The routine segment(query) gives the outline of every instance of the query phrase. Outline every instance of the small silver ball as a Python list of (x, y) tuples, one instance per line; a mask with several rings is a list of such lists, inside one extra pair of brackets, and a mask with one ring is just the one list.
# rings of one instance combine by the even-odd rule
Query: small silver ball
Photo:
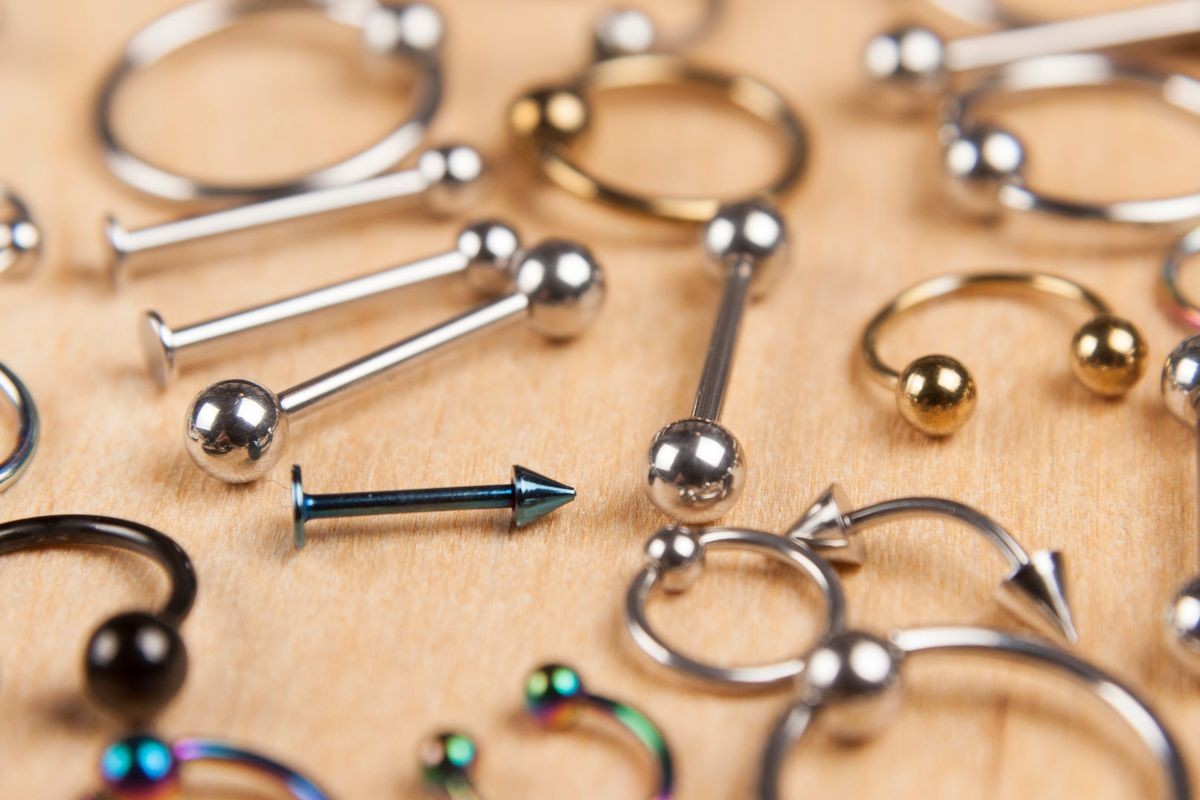
[(788, 260), (788, 234), (786, 224), (776, 207), (765, 200), (752, 200), (724, 205), (706, 226), (703, 239), (705, 250), (721, 278), (730, 266), (748, 259), (752, 263), (754, 286), (760, 291), (767, 287), (772, 279), (781, 273)]
[(802, 695), (810, 701), (821, 704), (821, 718), (827, 722), (833, 735), (846, 742), (862, 741), (876, 734), (891, 720), (898, 709), (901, 696), (901, 679), (900, 670), (903, 654), (890, 643), (873, 635), (852, 631), (838, 634), (814, 649), (807, 659), (804, 673), (798, 678)]
[(36, 264), (40, 255), (43, 239), (40, 228), (20, 201), (0, 189), (0, 275), (15, 277), (22, 277), (28, 274)]
[(433, 54), (440, 48), (445, 36), (445, 25), (442, 15), (433, 7), (423, 3), (384, 4), (372, 9), (367, 15), (362, 27), (362, 39), (368, 52), (376, 55), (425, 56)]
[(913, 95), (920, 97), (940, 94), (948, 87), (949, 75), (945, 63), (945, 46), (943, 40), (932, 30), (917, 26), (907, 26), (883, 33), (870, 40), (864, 50), (863, 61), (867, 74), (878, 86), (898, 90), (895, 94), (905, 101), (911, 100)]
[(648, 53), (653, 50), (658, 39), (656, 26), (652, 18), (643, 11), (634, 9), (612, 9), (598, 19), (594, 28), (594, 50), (597, 60)]
[(991, 125), (980, 125), (965, 129), (953, 129), (943, 146), (943, 169), (947, 192), (958, 204), (970, 213), (982, 217), (993, 217), (1000, 212), (999, 194), (1004, 185), (1018, 179), (1025, 164), (1025, 152), (1021, 141), (1009, 131)]
[(578, 335), (593, 321), (603, 306), (606, 290), (603, 270), (585, 247), (563, 240), (548, 240), (523, 253), (515, 269), (515, 285), (530, 300), (529, 319), (534, 329), (550, 339), (566, 339)]
[(660, 573), (662, 585), (666, 591), (676, 593), (684, 591), (692, 586), (702, 574), (705, 554), (705, 548), (698, 534), (690, 529), (680, 526), (670, 526), (660, 530), (646, 543), (645, 552), (648, 566)]
[(648, 454), (649, 463), (647, 489), (651, 501), (667, 516), (688, 523), (703, 523), (722, 517), (736, 504), (744, 487), (746, 467), (742, 449), (735, 436), (716, 422), (690, 417), (666, 426), (655, 436)]
[(459, 235), (457, 242), (457, 250), (469, 260), (465, 278), (474, 290), (486, 295), (498, 295), (511, 288), (513, 280), (513, 262), (520, 250), (519, 234), (509, 225), (495, 220), (487, 220), (473, 223), (464, 228)]
[(1167, 622), (1168, 632), (1168, 645), (1180, 664), (1200, 678), (1200, 579), (1184, 587), (1174, 598), (1169, 609)]
[(467, 145), (454, 145), (425, 150), (418, 159), (417, 169), (430, 186), (424, 194), (425, 206), (433, 213), (444, 216), (457, 215), (477, 205), (486, 171), (485, 161), (477, 150)]
[(188, 453), (199, 468), (208, 475), (228, 483), (243, 483), (258, 480), (266, 475), (284, 453), (288, 434), (288, 419), (275, 394), (260, 384), (247, 380), (228, 380), (211, 385), (200, 393), (189, 407), (186, 418), (185, 443)]
[(1200, 398), (1200, 339), (1199, 335), (1188, 338), (1180, 343), (1168, 356), (1164, 364), (1161, 380), (1161, 389), (1164, 400), (1169, 410), (1180, 420), (1191, 427), (1196, 427), (1198, 415), (1197, 404)]

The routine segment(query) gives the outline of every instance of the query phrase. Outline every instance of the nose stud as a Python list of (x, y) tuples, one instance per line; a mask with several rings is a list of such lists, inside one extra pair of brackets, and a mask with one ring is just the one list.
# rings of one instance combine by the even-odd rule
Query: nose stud
[(650, 499), (664, 514), (687, 523), (705, 522), (724, 516), (736, 503), (745, 484), (746, 463), (742, 447), (734, 435), (719, 423), (732, 368), (742, 315), (752, 288), (763, 292), (772, 274), (786, 263), (787, 232), (784, 221), (773, 207), (760, 200), (726, 206), (707, 226), (704, 240), (706, 251), (724, 281), (724, 288), (691, 416), (668, 425), (655, 436), (649, 449), (647, 488)]
[(499, 294), (510, 286), (512, 262), (520, 247), (517, 231), (502, 222), (480, 221), (469, 225), (458, 235), (455, 249), (423, 259), (176, 329), (172, 329), (156, 311), (147, 311), (141, 329), (143, 352), (148, 371), (161, 387), (166, 387), (184, 365), (228, 352), (231, 345), (269, 327), (311, 316), (322, 311), (343, 308), (354, 302), (379, 296), (397, 289), (449, 275), (462, 274), (476, 290), (489, 295)]
[(289, 194), (227, 209), (133, 230), (127, 229), (110, 215), (105, 222), (104, 235), (110, 250), (108, 273), (114, 288), (119, 288), (130, 275), (130, 261), (139, 261), (148, 266), (155, 256), (174, 252), (182, 246), (211, 240), (228, 235), (310, 218), (322, 214), (365, 207), (406, 198), (422, 197), (430, 211), (437, 214), (454, 214), (473, 203), (485, 169), (483, 159), (475, 149), (462, 144), (428, 150), (421, 154), (414, 168), (384, 175), (356, 183)]
[(292, 467), (292, 483), (294, 539), (296, 549), (302, 549), (306, 543), (306, 523), (314, 519), (448, 511), (511, 508), (513, 527), (521, 528), (534, 522), (575, 499), (575, 489), (520, 466), (513, 466), (511, 483), (499, 485), (471, 486), (447, 488), (312, 495), (304, 492), (300, 465)]
[(864, 530), (893, 518), (922, 517), (942, 517), (961, 523), (983, 537), (1008, 563), (1010, 571), (998, 588), (997, 597), (1003, 605), (1024, 621), (1042, 631), (1049, 631), (1073, 643), (1078, 641), (1063, 579), (1061, 552), (1041, 550), (1028, 554), (1011, 534), (993, 520), (970, 507), (954, 501), (932, 497), (916, 497), (895, 499), (852, 510), (844, 490), (834, 483), (786, 533), (789, 538), (807, 544), (828, 560), (858, 566), (865, 560), (865, 548), (860, 535)]
[(241, 483), (261, 479), (278, 461), (286, 448), (290, 420), (318, 409), (396, 373), (402, 367), (480, 333), (525, 316), (533, 329), (551, 340), (568, 339), (580, 333), (592, 322), (603, 304), (605, 289), (603, 271), (584, 247), (568, 242), (551, 239), (523, 253), (514, 271), (515, 290), (458, 317), (277, 394), (252, 380), (224, 380), (203, 390), (189, 407), (185, 421), (185, 446), (192, 459), (204, 473), (228, 483)]
[(20, 197), (0, 184), (0, 275), (5, 277), (22, 278), (31, 273), (37, 263), (42, 248), (42, 234), (28, 207)]
[(884, 362), (878, 354), (878, 340), (883, 329), (898, 316), (930, 301), (981, 290), (1022, 289), (1071, 300), (1088, 308), (1095, 315), (1075, 332), (1071, 345), (1071, 368), (1077, 380), (1093, 393), (1103, 397), (1119, 397), (1137, 384), (1146, 369), (1147, 345), (1139, 330), (1129, 321), (1113, 315), (1107, 303), (1088, 289), (1068, 279), (1043, 273), (1011, 273), (952, 274), (936, 277), (906, 289), (875, 315), (865, 328), (861, 341), (861, 356), (875, 381), (894, 391), (899, 412), (913, 427), (930, 436), (946, 436), (960, 429), (974, 413), (977, 394), (973, 377), (959, 360), (942, 354), (919, 357), (900, 372)]

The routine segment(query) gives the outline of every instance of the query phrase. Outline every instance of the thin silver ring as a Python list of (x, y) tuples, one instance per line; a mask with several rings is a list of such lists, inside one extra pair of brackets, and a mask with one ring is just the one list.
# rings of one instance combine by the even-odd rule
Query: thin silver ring
[(0, 492), (7, 490), (20, 479), (29, 465), (35, 453), (40, 433), (40, 420), (36, 404), (29, 390), (16, 374), (4, 364), (0, 362), (0, 390), (12, 405), (18, 417), (18, 428), (16, 445), (10, 454), (0, 464)]
[(1195, 329), (1200, 329), (1200, 306), (1184, 292), (1179, 283), (1179, 277), (1185, 263), (1200, 252), (1200, 228), (1195, 228), (1182, 236), (1167, 252), (1162, 264), (1161, 279), (1162, 296), (1173, 316), (1183, 323)]
[[(1151, 753), (1166, 781), (1163, 800), (1190, 800), (1191, 794), (1187, 769), (1176, 743), (1162, 722), (1140, 697), (1119, 681), (1086, 661), (1041, 641), (982, 628), (958, 627), (933, 627), (895, 631), (889, 637), (891, 644), (905, 657), (924, 652), (963, 652), (993, 656), (1035, 664), (1063, 673), (1088, 689), (1113, 710), (1124, 723), (1130, 727)], [(802, 700), (785, 713), (771, 733), (760, 768), (759, 800), (780, 800), (780, 777), (788, 753), (802, 741), (821, 705)]]
[(948, 14), (966, 22), (981, 25), (1003, 26), (1008, 27), (1029, 24), (1033, 21), (1022, 15), (1016, 14), (1004, 8), (995, 0), (929, 0), (930, 4)]
[[(626, 596), (626, 627), (637, 647), (655, 662), (669, 669), (681, 672), (707, 683), (734, 689), (759, 689), (772, 687), (792, 680), (804, 670), (804, 657), (791, 658), (769, 664), (739, 667), (722, 667), (710, 665), (685, 655), (666, 642), (651, 626), (646, 611), (649, 597), (662, 576), (660, 570), (647, 566), (633, 579)], [(837, 572), (807, 545), (777, 535), (755, 530), (736, 528), (708, 528), (696, 532), (703, 548), (756, 550), (801, 572), (816, 584), (825, 599), (826, 619), (818, 641), (845, 628), (845, 596)]]
[[(1142, 92), (1162, 102), (1166, 106), (1200, 118), (1200, 80), (1185, 75), (1120, 64), (1101, 54), (1071, 54), (1018, 61), (995, 70), (973, 87), (950, 98), (944, 106), (942, 139), (946, 141), (973, 129), (978, 120), (980, 106), (1004, 96), (1034, 92), (1103, 87), (1121, 87)], [(1019, 170), (998, 185), (998, 201), (1003, 208), (1016, 212), (1034, 212), (1067, 219), (1088, 220), (1146, 228), (1176, 225), (1200, 220), (1200, 192), (1154, 199), (1105, 202), (1092, 202), (1051, 194), (1030, 187)]]
[(125, 145), (117, 135), (113, 120), (115, 100), (124, 81), (137, 72), (148, 68), (177, 50), (235, 25), (247, 16), (270, 11), (308, 9), (322, 12), (331, 21), (365, 31), (373, 13), (383, 7), (374, 0), (195, 0), (155, 19), (130, 37), (118, 61), (106, 76), (99, 93), (94, 121), (108, 167), (122, 182), (150, 195), (174, 201), (190, 201), (214, 198), (244, 200), (329, 188), (368, 179), (388, 170), (412, 152), (422, 141), (440, 105), (443, 93), (443, 80), (439, 57), (408, 52), (404, 55), (418, 66), (419, 76), (410, 117), (378, 141), (346, 159), (286, 181), (257, 183), (218, 183), (187, 176), (150, 162)]

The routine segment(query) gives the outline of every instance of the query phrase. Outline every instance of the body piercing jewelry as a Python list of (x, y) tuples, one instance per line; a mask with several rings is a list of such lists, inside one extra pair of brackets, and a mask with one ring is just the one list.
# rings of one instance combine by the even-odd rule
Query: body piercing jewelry
[(981, 107), (1000, 97), (1009, 98), (1019, 94), (1096, 87), (1118, 87), (1141, 92), (1172, 108), (1200, 117), (1200, 81), (1186, 76), (1119, 64), (1102, 55), (1080, 54), (1048, 57), (1017, 62), (995, 70), (968, 91), (954, 96), (946, 103), (940, 135), (943, 149), (943, 167), (949, 192), (964, 209), (983, 217), (994, 217), (1004, 213), (1035, 213), (1063, 219), (1095, 221), (1146, 230), (1175, 227), (1200, 219), (1200, 192), (1154, 199), (1095, 202), (1054, 195), (1029, 185), (1025, 177), (1025, 147), (1013, 133), (980, 120)]
[(186, 678), (188, 660), (185, 645), (178, 631), (193, 605), (198, 586), (192, 562), (180, 546), (161, 532), (137, 523), (107, 517), (80, 515), (62, 515), (24, 519), (0, 524), (0, 555), (37, 548), (65, 546), (104, 546), (130, 550), (157, 561), (171, 579), (171, 596), (158, 612), (129, 611), (112, 617), (97, 629), (88, 643), (85, 668), (89, 693), (100, 705), (133, 723), (141, 723), (156, 715), (177, 693)]
[(42, 234), (28, 207), (20, 197), (0, 184), (0, 274), (5, 277), (22, 278), (31, 273), (37, 263), (42, 248)]
[[(638, 740), (654, 759), (657, 769), (657, 783), (651, 800), (669, 800), (673, 795), (674, 774), (670, 749), (659, 728), (647, 717), (633, 707), (590, 692), (585, 687), (578, 673), (570, 667), (551, 664), (534, 671), (527, 679), (525, 693), (525, 708), (532, 718), (549, 729), (563, 730), (578, 723), (584, 711), (595, 711), (616, 721)], [(420, 761), (427, 783), (454, 800), (478, 800), (479, 796), (472, 783), (471, 771), (478, 754), (476, 744), (462, 733), (446, 733), (430, 739), (423, 744), (420, 751)]]
[(898, 316), (929, 301), (979, 290), (1013, 289), (1028, 290), (1074, 301), (1087, 307), (1095, 315), (1076, 332), (1071, 345), (1071, 366), (1076, 379), (1093, 393), (1106, 397), (1119, 397), (1134, 386), (1145, 371), (1147, 347), (1138, 329), (1128, 321), (1113, 315), (1107, 303), (1085, 287), (1065, 278), (1043, 273), (1001, 272), (937, 276), (906, 289), (876, 314), (863, 331), (860, 353), (875, 381), (895, 392), (898, 409), (907, 422), (929, 436), (944, 436), (959, 430), (975, 411), (976, 393), (973, 377), (959, 360), (945, 355), (922, 356), (899, 372), (884, 362), (878, 354), (878, 338), (886, 325)]
[(1013, 26), (1023, 24), (1029, 24), (1027, 20), (1002, 7), (996, 0), (929, 0), (930, 4), (963, 21), (980, 25), (996, 25)]
[(605, 292), (603, 271), (584, 247), (560, 240), (550, 240), (522, 253), (513, 271), (515, 290), (476, 309), (277, 394), (250, 380), (227, 380), (209, 386), (198, 395), (189, 408), (185, 420), (185, 444), (190, 457), (204, 473), (231, 484), (259, 480), (274, 466), (286, 448), (290, 420), (395, 374), (399, 368), (471, 336), (525, 316), (533, 329), (552, 340), (567, 339), (579, 334), (592, 321), (602, 306)]
[(471, 286), (481, 293), (495, 295), (510, 287), (512, 262), (519, 252), (520, 242), (516, 231), (504, 223), (484, 220), (470, 224), (458, 234), (454, 249), (423, 259), (344, 281), (173, 330), (156, 311), (146, 312), (140, 331), (147, 369), (159, 385), (165, 388), (182, 366), (228, 351), (232, 343), (282, 323), (308, 317), (320, 311), (344, 308), (350, 304), (419, 283), (450, 275), (463, 275)]
[(838, 738), (851, 743), (874, 736), (899, 708), (902, 689), (902, 665), (915, 654), (946, 652), (967, 653), (1023, 662), (1061, 673), (1092, 692), (1118, 716), (1143, 743), (1163, 774), (1165, 782), (1162, 797), (1168, 800), (1191, 800), (1187, 769), (1176, 742), (1156, 714), (1127, 686), (1084, 660), (1042, 642), (985, 628), (923, 628), (895, 631), (885, 640), (863, 632), (846, 631), (819, 645), (808, 657), (808, 668), (798, 681), (800, 700), (780, 720), (772, 732), (761, 765), (758, 795), (759, 800), (781, 800), (780, 777), (787, 753), (802, 741), (815, 718), (819, 716)]
[(149, 735), (133, 735), (115, 742), (105, 750), (99, 765), (105, 789), (92, 796), (91, 800), (173, 800), (182, 794), (181, 771), (185, 765), (198, 762), (221, 763), (271, 779), (292, 800), (328, 800), (330, 796), (313, 782), (292, 768), (257, 753), (216, 741), (204, 739), (184, 739), (171, 743)]
[(647, 489), (651, 501), (666, 515), (692, 524), (720, 518), (736, 504), (744, 485), (746, 468), (743, 451), (736, 437), (719, 423), (732, 368), (742, 314), (752, 290), (761, 294), (771, 279), (771, 274), (787, 264), (787, 235), (785, 223), (774, 208), (764, 202), (755, 201), (725, 206), (707, 227), (704, 240), (707, 256), (717, 265), (724, 280), (724, 290), (690, 418), (666, 425), (654, 438), (649, 451)]
[[(424, 137), (440, 105), (443, 91), (439, 51), (444, 31), (443, 19), (433, 7), (420, 3), (404, 5), (381, 4), (372, 0), (249, 0), (243, 3), (226, 0), (196, 0), (164, 14), (135, 33), (128, 41), (119, 60), (106, 77), (100, 91), (95, 116), (98, 136), (104, 147), (106, 165), (120, 180), (150, 195), (176, 201), (222, 198), (246, 200), (293, 194), (354, 183), (382, 173), (410, 155)], [(319, 11), (331, 21), (360, 30), (365, 51), (373, 55), (402, 58), (416, 65), (419, 75), (410, 118), (374, 144), (346, 159), (288, 181), (240, 184), (215, 183), (184, 175), (148, 161), (123, 143), (114, 124), (114, 102), (125, 80), (188, 45), (233, 26), (245, 18), (271, 10), (308, 9)]]
[(104, 235), (111, 251), (108, 265), (109, 277), (114, 287), (120, 287), (128, 276), (131, 260), (149, 259), (182, 246), (286, 222), (308, 219), (321, 214), (360, 208), (406, 198), (422, 197), (432, 213), (448, 215), (460, 212), (472, 202), (485, 171), (483, 159), (475, 149), (463, 144), (424, 151), (420, 156), (416, 167), (349, 184), (300, 192), (132, 230), (127, 229), (110, 215), (104, 224)]
[(961, 523), (985, 538), (1009, 564), (1010, 571), (998, 588), (997, 597), (1006, 608), (1031, 625), (1060, 636), (1073, 643), (1078, 641), (1064, 586), (1062, 556), (1059, 551), (1039, 550), (1029, 555), (1012, 535), (992, 519), (961, 503), (936, 497), (914, 497), (891, 500), (854, 510), (843, 489), (834, 483), (784, 535), (810, 546), (829, 561), (857, 566), (864, 562), (866, 554), (861, 535), (864, 530), (892, 519), (912, 517), (942, 517)]
[(501, 485), (477, 486), (447, 488), (312, 495), (304, 493), (300, 465), (292, 467), (292, 483), (294, 539), (296, 549), (302, 549), (306, 543), (305, 525), (309, 520), (357, 516), (508, 508), (512, 510), (512, 525), (519, 528), (532, 523), (575, 499), (575, 489), (520, 466), (514, 466), (511, 483)]
[(1200, 251), (1200, 228), (1194, 228), (1179, 239), (1168, 251), (1164, 259), (1161, 272), (1162, 295), (1172, 315), (1182, 323), (1193, 328), (1200, 328), (1200, 306), (1190, 299), (1179, 284), (1179, 277), (1185, 263)]
[(824, 626), (818, 635), (821, 642), (845, 627), (845, 600), (836, 571), (807, 545), (799, 541), (759, 531), (733, 528), (713, 528), (694, 530), (681, 527), (668, 527), (655, 534), (646, 544), (646, 565), (634, 579), (627, 592), (625, 611), (627, 629), (637, 647), (657, 664), (712, 685), (734, 690), (751, 690), (771, 688), (791, 680), (804, 671), (804, 659), (800, 657), (763, 665), (736, 667), (721, 667), (708, 664), (681, 653), (655, 632), (648, 619), (646, 608), (650, 596), (658, 584), (671, 593), (684, 592), (700, 578), (708, 550), (719, 549), (753, 550), (782, 563), (808, 577), (822, 593), (826, 606)]
[(707, 89), (777, 130), (786, 150), (783, 169), (768, 184), (749, 194), (773, 198), (793, 188), (803, 173), (807, 157), (806, 137), (802, 124), (783, 97), (763, 83), (745, 76), (735, 76), (696, 66), (679, 57), (670, 55), (641, 55), (603, 60), (590, 65), (579, 77), (569, 83), (530, 90), (516, 100), (509, 109), (509, 126), (515, 141), (531, 151), (546, 179), (578, 197), (669, 220), (702, 223), (712, 220), (726, 201), (716, 197), (687, 197), (645, 194), (602, 181), (591, 174), (576, 162), (568, 151), (589, 126), (591, 112), (588, 98), (594, 93), (653, 86), (688, 86)]
[(21, 479), (35, 454), (40, 434), (40, 419), (35, 401), (28, 389), (18, 376), (4, 364), (0, 363), (0, 391), (13, 407), (18, 419), (17, 442), (10, 454), (0, 462), (0, 492), (7, 490)]
[(678, 52), (701, 38), (711, 30), (722, 10), (723, 0), (704, 0), (702, 14), (699, 20), (689, 28), (665, 36), (649, 14), (639, 9), (625, 8), (614, 8), (602, 15), (595, 25), (594, 34), (594, 52), (597, 60), (633, 55), (653, 53)]

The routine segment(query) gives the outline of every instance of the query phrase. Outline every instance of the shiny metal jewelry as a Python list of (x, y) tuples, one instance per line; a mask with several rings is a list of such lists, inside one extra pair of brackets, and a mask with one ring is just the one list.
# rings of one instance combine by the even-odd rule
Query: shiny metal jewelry
[(132, 230), (127, 229), (110, 214), (105, 221), (104, 235), (110, 249), (108, 272), (113, 288), (119, 288), (129, 275), (131, 260), (144, 266), (165, 253), (174, 255), (179, 247), (282, 223), (308, 219), (321, 214), (362, 208), (400, 199), (422, 197), (430, 211), (437, 214), (455, 214), (469, 207), (476, 197), (485, 168), (482, 156), (470, 146), (455, 145), (423, 151), (414, 168), (384, 175), (348, 185), (310, 190)]
[(745, 76), (734, 76), (698, 66), (677, 56), (660, 54), (613, 58), (593, 63), (577, 78), (567, 83), (533, 89), (520, 96), (509, 109), (509, 128), (516, 143), (531, 152), (544, 176), (557, 186), (581, 198), (669, 220), (702, 223), (711, 220), (726, 201), (716, 197), (690, 197), (645, 194), (608, 183), (592, 175), (569, 154), (570, 147), (589, 127), (591, 113), (589, 98), (594, 93), (653, 86), (689, 86), (708, 90), (777, 130), (785, 148), (784, 166), (774, 179), (751, 194), (772, 198), (783, 194), (796, 185), (806, 166), (808, 141), (802, 124), (783, 97), (762, 82)]
[(169, 743), (153, 735), (137, 734), (119, 740), (107, 747), (100, 761), (100, 772), (105, 789), (91, 796), (90, 800), (167, 800), (181, 795), (182, 768), (188, 764), (204, 762), (227, 765), (271, 780), (285, 796), (294, 800), (330, 800), (328, 793), (296, 770), (261, 754), (218, 741), (206, 739), (184, 739)]
[(904, 290), (873, 317), (862, 334), (861, 355), (874, 380), (895, 393), (899, 413), (914, 427), (930, 436), (946, 436), (960, 429), (972, 415), (976, 401), (975, 383), (969, 371), (958, 359), (945, 355), (928, 355), (917, 359), (900, 371), (886, 364), (878, 354), (878, 339), (883, 329), (896, 317), (930, 301), (969, 292), (1005, 289), (1027, 290), (1071, 300), (1087, 307), (1095, 315), (1078, 329), (1071, 342), (1071, 366), (1076, 379), (1090, 391), (1104, 397), (1119, 397), (1137, 384), (1146, 369), (1147, 345), (1137, 328), (1129, 321), (1113, 315), (1107, 303), (1082, 285), (1068, 279), (1043, 273), (998, 272), (970, 274), (949, 274), (929, 279)]
[(120, 519), (86, 515), (53, 515), (0, 523), (0, 555), (49, 547), (112, 547), (132, 551), (156, 561), (167, 573), (171, 586), (170, 596), (159, 612), (133, 611), (112, 616), (93, 633), (87, 646), (85, 667), (88, 692), (97, 703), (132, 724), (143, 724), (169, 703), (181, 687), (187, 674), (188, 660), (186, 648), (178, 631), (194, 604), (198, 584), (193, 566), (186, 552), (172, 539), (151, 527)]
[(1162, 296), (1169, 310), (1174, 317), (1187, 326), (1200, 329), (1200, 306), (1185, 293), (1179, 282), (1180, 275), (1185, 263), (1200, 252), (1200, 227), (1193, 229), (1184, 235), (1168, 249), (1161, 268), (1161, 280)]
[[(673, 796), (674, 774), (671, 752), (665, 738), (653, 721), (633, 707), (588, 691), (577, 671), (567, 666), (552, 664), (536, 669), (527, 679), (525, 689), (525, 709), (536, 722), (550, 730), (565, 730), (577, 724), (585, 711), (594, 711), (615, 721), (628, 731), (649, 753), (656, 765), (656, 786), (650, 800), (669, 800)], [(419, 757), (426, 783), (454, 800), (478, 800), (480, 796), (473, 784), (471, 772), (478, 755), (478, 749), (474, 741), (464, 734), (451, 732), (432, 737), (422, 744)]]
[(1091, 87), (1112, 87), (1142, 92), (1160, 100), (1164, 106), (1200, 117), (1200, 81), (1192, 77), (1119, 64), (1102, 55), (1083, 54), (1046, 57), (1017, 62), (989, 73), (987, 77), (967, 91), (952, 97), (945, 103), (941, 129), (942, 163), (949, 195), (964, 209), (986, 219), (1013, 213), (1033, 213), (1059, 219), (1090, 221), (1125, 226), (1132, 230), (1151, 231), (1168, 230), (1200, 220), (1200, 192), (1154, 199), (1095, 202), (1052, 194), (1029, 185), (1025, 177), (1025, 147), (1013, 133), (981, 119), (982, 106), (1002, 97), (1007, 101), (1022, 93), (1068, 90)]
[(512, 525), (518, 529), (534, 522), (575, 499), (575, 489), (516, 464), (512, 469), (512, 478), (509, 484), (444, 488), (312, 495), (304, 492), (300, 465), (293, 465), (292, 472), (293, 528), (295, 549), (303, 549), (307, 540), (305, 525), (309, 520), (320, 519), (461, 510), (510, 508)]
[(648, 454), (647, 491), (652, 502), (667, 516), (689, 523), (712, 521), (726, 514), (737, 502), (745, 484), (746, 462), (742, 447), (735, 436), (719, 422), (732, 369), (742, 314), (752, 292), (761, 296), (787, 262), (787, 234), (785, 222), (775, 209), (764, 201), (752, 201), (723, 207), (706, 228), (704, 239), (705, 250), (725, 284), (691, 416), (668, 425), (655, 435)]
[(869, 76), (881, 86), (894, 87), (902, 92), (936, 96), (948, 90), (957, 75), (975, 70), (996, 68), (1018, 61), (1046, 56), (1104, 50), (1130, 45), (1149, 44), (1200, 32), (1200, 9), (1195, 0), (1176, 0), (1106, 12), (982, 33), (946, 40), (929, 28), (905, 25), (875, 36), (864, 49), (864, 62)]
[(9, 189), (0, 184), (0, 276), (7, 278), (23, 278), (30, 274), (38, 262), (43, 241), (41, 230), (24, 201)]
[(21, 479), (35, 454), (40, 434), (40, 419), (35, 401), (28, 389), (18, 376), (4, 364), (0, 362), (0, 391), (7, 399), (16, 413), (18, 422), (16, 443), (12, 451), (0, 463), (0, 492), (6, 491)]
[(648, 12), (631, 8), (613, 8), (604, 13), (597, 21), (594, 28), (594, 53), (597, 60), (632, 55), (677, 52), (689, 46), (709, 33), (721, 13), (724, 0), (704, 0), (700, 18), (688, 28), (664, 35)]
[(552, 239), (522, 253), (513, 271), (515, 290), (469, 312), (277, 394), (251, 380), (227, 380), (211, 385), (196, 396), (185, 417), (185, 445), (190, 457), (204, 473), (230, 484), (259, 480), (276, 464), (286, 448), (290, 421), (393, 375), (402, 367), (480, 333), (525, 316), (533, 330), (552, 340), (568, 339), (582, 332), (598, 314), (605, 296), (604, 273), (584, 246)]
[(261, 338), (264, 332), (286, 322), (308, 318), (319, 312), (344, 309), (361, 300), (376, 298), (401, 288), (451, 275), (463, 275), (472, 288), (485, 295), (494, 296), (511, 289), (513, 260), (519, 255), (520, 241), (516, 231), (503, 222), (482, 220), (467, 225), (457, 236), (454, 249), (432, 256), (179, 328), (173, 330), (156, 311), (146, 311), (139, 330), (146, 367), (157, 383), (164, 388), (176, 377), (181, 367), (227, 353), (237, 344), (252, 334)]
[[(166, 13), (142, 28), (129, 39), (119, 60), (105, 78), (97, 102), (95, 122), (108, 167), (120, 180), (150, 195), (176, 201), (219, 198), (245, 200), (299, 193), (362, 181), (386, 171), (410, 154), (425, 136), (441, 102), (443, 91), (439, 50), (444, 34), (444, 21), (433, 7), (420, 3), (393, 5), (366, 0), (196, 0)], [(318, 11), (333, 22), (359, 29), (365, 50), (373, 56), (401, 58), (416, 65), (419, 75), (410, 117), (377, 142), (349, 158), (288, 181), (239, 184), (209, 182), (169, 170), (136, 154), (118, 136), (113, 117), (116, 97), (125, 80), (141, 70), (147, 69), (177, 50), (237, 24), (246, 17), (264, 12), (293, 9)]]
[(1043, 642), (983, 628), (951, 627), (910, 629), (893, 632), (886, 640), (858, 631), (843, 632), (817, 646), (808, 656), (808, 668), (797, 682), (800, 700), (780, 718), (771, 734), (760, 766), (758, 800), (781, 800), (780, 777), (788, 753), (802, 741), (818, 715), (835, 737), (850, 744), (860, 742), (876, 735), (899, 709), (902, 693), (902, 666), (909, 658), (918, 653), (966, 653), (1026, 663), (1062, 674), (1084, 687), (1112, 709), (1145, 746), (1164, 776), (1162, 799), (1191, 800), (1187, 768), (1175, 740), (1151, 708), (1127, 686), (1086, 661)]
[(651, 594), (659, 584), (668, 592), (677, 593), (685, 591), (701, 577), (708, 551), (720, 549), (753, 550), (781, 562), (809, 578), (822, 593), (825, 603), (825, 620), (817, 639), (822, 641), (845, 628), (845, 600), (837, 571), (807, 545), (799, 541), (759, 531), (735, 528), (711, 528), (695, 530), (674, 526), (660, 530), (646, 543), (646, 565), (631, 583), (626, 596), (625, 613), (627, 629), (637, 647), (659, 665), (709, 684), (734, 690), (768, 689), (791, 680), (804, 671), (804, 657), (798, 657), (763, 665), (735, 667), (721, 667), (704, 663), (680, 652), (655, 632), (648, 619), (646, 608)]
[(859, 566), (865, 561), (866, 551), (861, 535), (864, 530), (896, 518), (939, 517), (956, 521), (982, 536), (1008, 563), (1010, 570), (997, 590), (996, 595), (1001, 604), (1016, 616), (1041, 631), (1060, 636), (1073, 643), (1078, 641), (1064, 583), (1062, 554), (1056, 550), (1043, 550), (1027, 553), (1012, 535), (994, 520), (961, 503), (936, 497), (899, 498), (852, 510), (850, 501), (841, 486), (833, 483), (784, 535), (810, 546), (830, 562)]
[(927, 0), (930, 4), (945, 12), (966, 22), (981, 25), (999, 25), (1012, 26), (1030, 23), (1023, 15), (1016, 14), (1003, 7), (997, 0)]

